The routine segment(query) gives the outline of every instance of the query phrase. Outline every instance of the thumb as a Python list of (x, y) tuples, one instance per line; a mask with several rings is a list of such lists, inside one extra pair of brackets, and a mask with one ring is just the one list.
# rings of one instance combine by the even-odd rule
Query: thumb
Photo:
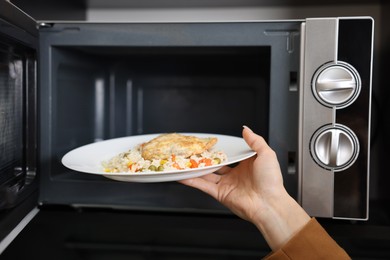
[(244, 139), (251, 149), (255, 151), (258, 155), (269, 149), (271, 149), (266, 142), (263, 137), (254, 133), (249, 127), (245, 126), (243, 126), (243, 130), (242, 134)]

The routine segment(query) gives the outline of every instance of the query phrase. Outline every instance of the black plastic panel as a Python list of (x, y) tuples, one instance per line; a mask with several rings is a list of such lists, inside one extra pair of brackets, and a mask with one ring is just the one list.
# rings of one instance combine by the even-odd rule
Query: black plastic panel
[(346, 108), (340, 109), (336, 112), (337, 123), (343, 124), (352, 129), (358, 138), (360, 145), (360, 153), (357, 160), (351, 167), (344, 171), (335, 173), (334, 215), (337, 217), (346, 217), (367, 218), (368, 184), (368, 180), (369, 170), (368, 166), (369, 150), (370, 104), (371, 92), (371, 65), (373, 22), (371, 19), (358, 19), (344, 20), (340, 19), (339, 26), (338, 60), (346, 62), (352, 65), (358, 72), (361, 78), (361, 91), (359, 96), (356, 101)]

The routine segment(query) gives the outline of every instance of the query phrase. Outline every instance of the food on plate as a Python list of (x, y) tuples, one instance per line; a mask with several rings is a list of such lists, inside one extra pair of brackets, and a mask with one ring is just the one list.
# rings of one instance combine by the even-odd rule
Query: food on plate
[(189, 136), (175, 133), (171, 133), (167, 134), (163, 134), (142, 145), (141, 148), (141, 153), (143, 158), (148, 160), (159, 159), (168, 159), (173, 154), (177, 156), (182, 156), (186, 158), (191, 156), (200, 154), (214, 146), (217, 142), (217, 138), (213, 137), (205, 138), (201, 138), (193, 136)]
[(141, 144), (102, 163), (105, 172), (143, 172), (158, 171), (183, 170), (195, 168), (200, 168), (208, 166), (217, 165), (227, 160), (226, 154), (222, 151), (215, 151), (211, 148), (217, 143), (217, 138), (213, 137), (202, 138), (194, 136), (178, 134), (179, 133), (169, 133), (167, 134), (162, 134), (151, 140)]

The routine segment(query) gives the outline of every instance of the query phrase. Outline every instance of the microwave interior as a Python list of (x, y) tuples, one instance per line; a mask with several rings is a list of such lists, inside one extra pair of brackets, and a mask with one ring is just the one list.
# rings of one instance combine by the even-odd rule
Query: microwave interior
[[(40, 205), (71, 205), (77, 207), (104, 207), (134, 209), (228, 212), (223, 206), (200, 192), (175, 182), (155, 183), (129, 183), (110, 180), (103, 177), (69, 170), (61, 164), (61, 158), (68, 152), (83, 145), (113, 138), (152, 133), (195, 132), (241, 136), (242, 125), (247, 125), (260, 134), (272, 145), (278, 154), (288, 190), (295, 196), (297, 185), (297, 177), (294, 170), (297, 145), (298, 97), (296, 86), (299, 61), (299, 50), (298, 23), (266, 23), (248, 27), (259, 36), (243, 42), (239, 35), (228, 41), (217, 37), (215, 31), (224, 29), (222, 24), (209, 31), (202, 31), (202, 25), (190, 36), (174, 32), (174, 28), (162, 35), (149, 31), (156, 30), (156, 25), (123, 25), (126, 32), (117, 42), (118, 34), (112, 32), (113, 27), (105, 25), (98, 35), (93, 25), (56, 25), (51, 28), (44, 28), (41, 33), (40, 104)], [(150, 39), (144, 35), (138, 35), (141, 30), (143, 34), (151, 33), (154, 38)], [(167, 42), (166, 38), (171, 35), (179, 38)], [(201, 35), (208, 37), (202, 41), (197, 38)], [(245, 32), (246, 37), (252, 33)], [(184, 24), (183, 31), (188, 29)]]

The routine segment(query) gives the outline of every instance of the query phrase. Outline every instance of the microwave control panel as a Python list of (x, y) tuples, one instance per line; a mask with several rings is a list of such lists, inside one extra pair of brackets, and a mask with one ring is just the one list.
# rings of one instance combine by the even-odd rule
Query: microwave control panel
[(299, 163), (299, 201), (311, 216), (362, 220), (366, 220), (368, 216), (369, 144), (370, 128), (371, 84), (373, 29), (373, 20), (368, 17), (354, 17), (352, 18), (323, 18), (307, 19), (302, 25), (301, 43), (300, 128), (299, 148), (301, 157)]

